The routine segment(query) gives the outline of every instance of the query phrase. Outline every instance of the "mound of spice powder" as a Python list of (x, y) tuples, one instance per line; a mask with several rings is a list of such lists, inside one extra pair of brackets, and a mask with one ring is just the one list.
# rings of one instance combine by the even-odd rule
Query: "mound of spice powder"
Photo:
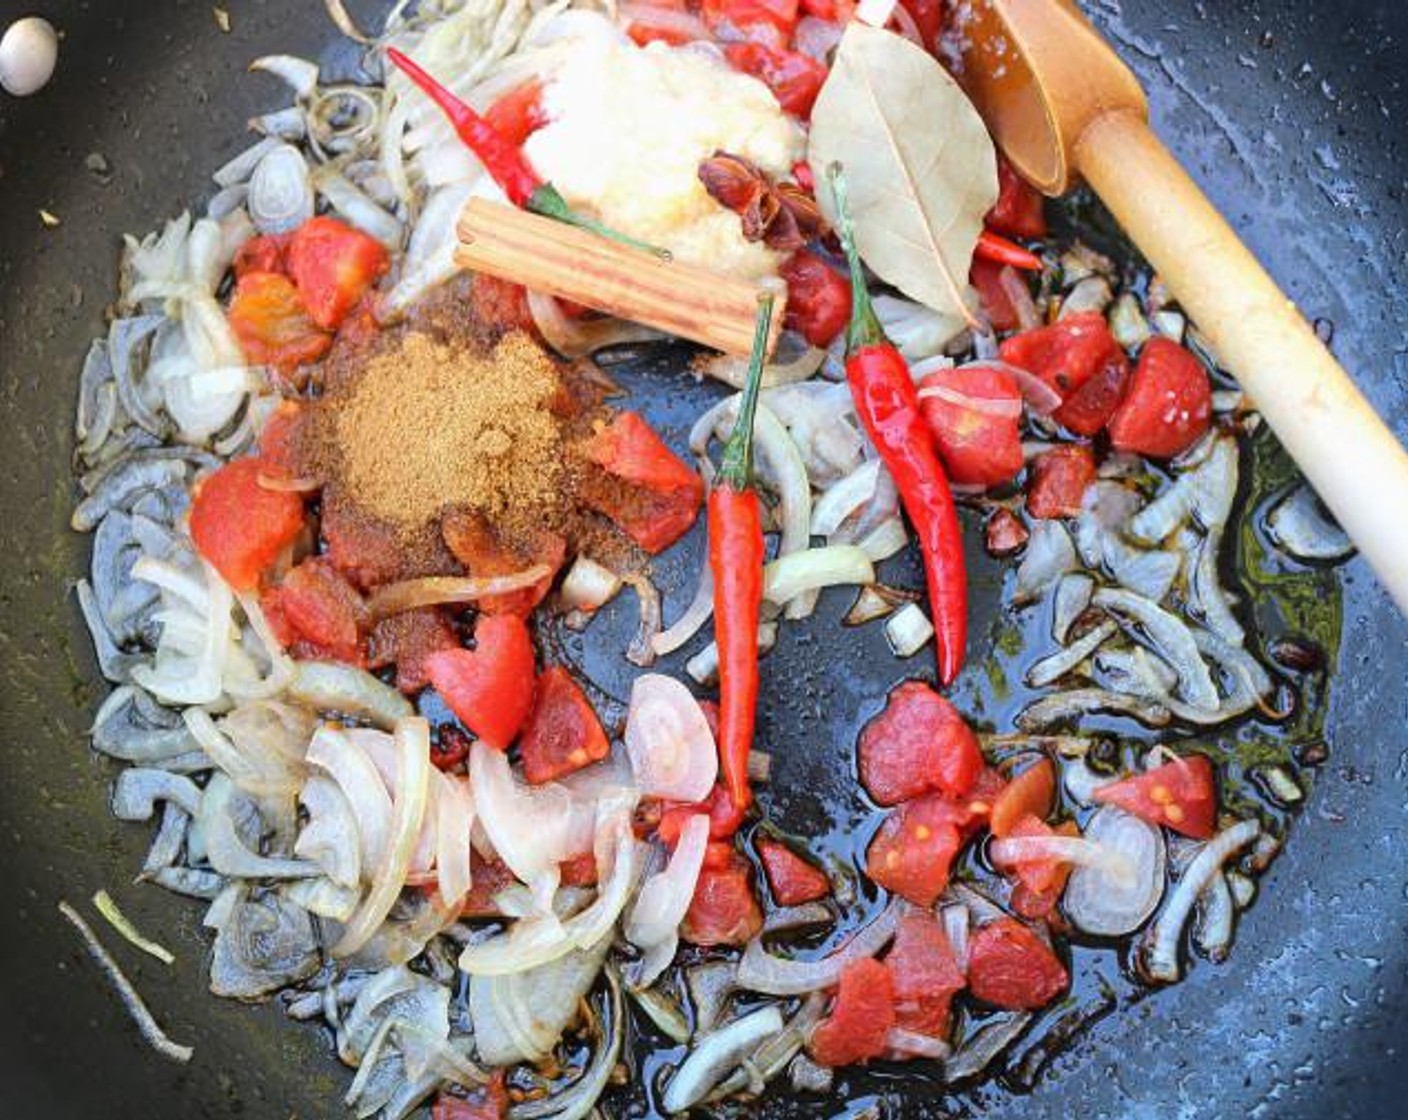
[(448, 508), (468, 506), (507, 528), (557, 521), (562, 507), (565, 467), (561, 424), (549, 406), (563, 387), (554, 360), (526, 334), (508, 333), (491, 349), (442, 343), (423, 333), (406, 333), (397, 345), (375, 354), (331, 404), (336, 472), (347, 491), (367, 513), (411, 535), (435, 520)]

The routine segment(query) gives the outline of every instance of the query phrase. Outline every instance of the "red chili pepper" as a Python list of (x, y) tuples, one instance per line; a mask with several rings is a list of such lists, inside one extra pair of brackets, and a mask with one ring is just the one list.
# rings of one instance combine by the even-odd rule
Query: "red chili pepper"
[(406, 55), (395, 48), (388, 48), (387, 57), (441, 109), (461, 140), (479, 159), (513, 204), (527, 210), (660, 255), (665, 255), (664, 251), (612, 230), (596, 221), (576, 213), (552, 184), (543, 181), (532, 167), (520, 147), (509, 140), (478, 112), (436, 80)]
[(761, 522), (761, 503), (750, 483), (753, 427), (773, 307), (771, 294), (761, 298), (751, 361), (733, 431), (724, 449), (721, 464), (708, 500), (709, 559), (714, 581), (715, 636), (719, 651), (720, 705), (718, 746), (724, 782), (731, 800), (741, 813), (752, 801), (746, 764), (753, 740), (759, 679), (757, 634), (761, 604), (765, 547)]
[(846, 192), (839, 165), (832, 165), (829, 173), (835, 199), (839, 231), (851, 271), (853, 302), (847, 341), (846, 370), (857, 412), (898, 488), (905, 509), (920, 541), (936, 637), (940, 683), (951, 684), (962, 666), (965, 652), (967, 619), (966, 573), (961, 532), (949, 484), (905, 359), (888, 340), (871, 304), (856, 248), (846, 202)]
[(1029, 271), (1041, 271), (1042, 263), (1039, 257), (1012, 241), (990, 230), (985, 230), (980, 233), (975, 252), (978, 257), (999, 264), (1006, 264), (1018, 269)]

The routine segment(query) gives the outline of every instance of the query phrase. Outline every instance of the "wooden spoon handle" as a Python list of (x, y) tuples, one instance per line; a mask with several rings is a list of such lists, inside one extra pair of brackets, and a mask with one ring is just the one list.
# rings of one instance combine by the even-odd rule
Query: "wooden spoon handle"
[(1408, 615), (1408, 454), (1304, 319), (1139, 114), (1119, 110), (1095, 119), (1082, 134), (1075, 151), (1078, 168), (1155, 268), (1242, 386), (1401, 608)]

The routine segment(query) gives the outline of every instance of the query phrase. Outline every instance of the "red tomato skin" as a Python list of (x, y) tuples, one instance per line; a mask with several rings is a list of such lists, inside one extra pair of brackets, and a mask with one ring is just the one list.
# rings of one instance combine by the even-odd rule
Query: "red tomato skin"
[(293, 492), (268, 489), (259, 482), (266, 468), (261, 458), (251, 457), (230, 461), (201, 482), (196, 491), (189, 518), (189, 530), (196, 549), (235, 591), (254, 590), (263, 574), (302, 531), (304, 524), (303, 501)]
[(998, 332), (1010, 331), (1019, 326), (1019, 319), (1010, 297), (1002, 285), (1000, 278), (1004, 268), (1010, 267), (983, 257), (975, 256), (970, 267), (970, 281), (978, 293), (982, 307), (993, 329)]
[(807, 119), (828, 73), (825, 65), (800, 53), (753, 42), (729, 44), (725, 49), (725, 57), (735, 69), (757, 78), (769, 87), (784, 111), (803, 120)]
[(1168, 338), (1155, 338), (1147, 342), (1140, 354), (1128, 392), (1109, 422), (1109, 433), (1114, 447), (1155, 458), (1171, 458), (1187, 450), (1208, 430), (1211, 420), (1211, 387), (1206, 368), (1191, 352)]
[(367, 656), (368, 668), (377, 669), (395, 664), (396, 670), (396, 688), (409, 695), (420, 692), (430, 681), (425, 662), (431, 654), (460, 647), (459, 639), (444, 610), (440, 608), (424, 608), (400, 613), (382, 620), (373, 626), (368, 636)]
[(495, 749), (506, 749), (525, 721), (533, 704), (534, 656), (530, 635), (524, 622), (515, 615), (482, 616), (475, 628), (476, 649), (449, 649), (430, 654), (424, 663), (432, 684), (455, 716), (481, 740)]
[(1040, 239), (1048, 235), (1043, 196), (1023, 180), (1005, 157), (998, 157), (999, 198), (985, 218), (985, 224), (994, 231), (1013, 237), (1027, 239)]
[(560, 534), (544, 529), (537, 533), (531, 547), (514, 549), (505, 544), (489, 521), (475, 511), (459, 510), (447, 514), (442, 520), (442, 535), (449, 550), (473, 577), (484, 577), (514, 574), (534, 565), (545, 564), (549, 569), (549, 573), (528, 588), (483, 598), (476, 604), (482, 613), (529, 616), (548, 594), (558, 571), (566, 560), (567, 542)]
[(519, 750), (525, 777), (530, 784), (545, 784), (605, 758), (610, 748), (608, 739), (590, 702), (569, 671), (560, 666), (549, 666), (538, 676), (533, 704), (519, 739)]
[(244, 242), (237, 251), (232, 266), (237, 280), (250, 272), (284, 273), (286, 269), (285, 255), (288, 241), (288, 234), (256, 236)]
[(783, 34), (784, 38), (791, 35), (798, 20), (798, 0), (703, 0), (701, 12), (705, 21), (710, 27), (727, 22), (737, 29), (760, 23), (769, 24)]
[(1029, 928), (1013, 919), (1004, 918), (987, 923), (971, 935), (969, 943), (968, 986), (973, 996), (996, 1007), (1013, 1010), (1033, 1010), (1043, 1007), (1068, 986), (1069, 976), (1065, 967), (1041, 938)]
[(503, 916), (494, 898), (502, 891), (518, 882), (510, 869), (496, 857), (484, 858), (472, 847), (471, 852), (471, 871), (472, 885), (461, 906), (461, 916), (468, 919), (495, 918)]
[(538, 79), (529, 79), (510, 90), (493, 103), (485, 115), (486, 120), (497, 130), (499, 134), (515, 146), (521, 146), (531, 134), (546, 125), (549, 119), (542, 103), (543, 85)]
[(875, 959), (862, 959), (848, 964), (842, 971), (834, 1003), (828, 1017), (816, 1026), (809, 1043), (810, 1056), (820, 1065), (835, 1067), (865, 1062), (881, 1056), (886, 1050), (888, 1033), (895, 1023), (894, 993), (890, 971)]
[(905, 803), (889, 814), (880, 827), (867, 852), (866, 873), (873, 882), (919, 906), (932, 906), (947, 885), (952, 862), (965, 841), (959, 827), (969, 818), (965, 810), (937, 794), (931, 794)]
[(966, 980), (941, 923), (928, 911), (912, 910), (901, 918), (894, 940), (884, 962), (891, 975), (897, 1026), (935, 1038), (947, 1038), (950, 1025), (950, 1005), (953, 995), (965, 986)]
[(985, 763), (976, 737), (953, 705), (923, 682), (911, 681), (899, 685), (890, 695), (885, 709), (863, 729), (858, 747), (860, 779), (872, 798), (881, 805), (891, 806), (929, 792), (938, 791), (959, 799), (969, 792)]
[(585, 455), (605, 472), (607, 480), (586, 476), (582, 481), (582, 497), (588, 505), (607, 516), (648, 553), (657, 554), (680, 538), (694, 524), (704, 497), (704, 485), (699, 475), (673, 452), (638, 413), (627, 411), (618, 413), (609, 424), (585, 443)]
[(287, 478), (299, 478), (303, 476), (304, 463), (303, 434), (308, 413), (298, 401), (286, 400), (280, 402), (268, 418), (260, 434), (258, 444), (259, 456), (270, 473)]
[(442, 1092), (438, 1095), (432, 1107), (431, 1120), (503, 1120), (507, 1116), (510, 1103), (505, 1083), (505, 1074), (503, 1070), (496, 1070), (487, 1085), (476, 1088), (468, 1097)]
[(1194, 839), (1207, 840), (1214, 835), (1217, 809), (1216, 779), (1212, 763), (1204, 754), (1191, 754), (1146, 772), (1100, 787), (1093, 796), (1098, 803), (1117, 806), (1155, 825), (1164, 825)]
[(1005, 507), (998, 507), (985, 524), (985, 547), (990, 554), (996, 556), (1006, 556), (1014, 554), (1026, 544), (1031, 534), (1019, 517)]
[(743, 945), (761, 930), (763, 917), (753, 890), (751, 865), (725, 844), (715, 849), (712, 860), (707, 858), (681, 929), (683, 939), (698, 946)]
[(311, 557), (291, 569), (271, 594), (277, 599), (277, 610), (296, 636), (322, 649), (334, 659), (358, 666), (364, 663), (363, 632), (367, 623), (366, 607), (359, 593), (330, 562), (321, 557)]
[(527, 290), (521, 285), (482, 273), (475, 275), (469, 289), (468, 306), (470, 320), (484, 333), (495, 338), (517, 329), (532, 331), (536, 329), (527, 301)]
[(1042, 819), (1049, 815), (1053, 806), (1055, 791), (1055, 769), (1050, 759), (1043, 756), (1016, 775), (1001, 790), (994, 801), (990, 817), (989, 826), (994, 836), (1000, 838), (1006, 837), (1022, 818), (1030, 814)]
[[(995, 416), (932, 396), (921, 398), (924, 417), (935, 437), (939, 452), (952, 482), (988, 488), (1010, 482), (1024, 466), (1019, 417)], [(922, 379), (920, 390), (938, 387), (958, 392), (976, 399), (1014, 402), (1020, 405), (1022, 398), (1015, 380), (1004, 370), (981, 366), (965, 369), (938, 370)]]
[(780, 907), (794, 906), (828, 897), (831, 892), (831, 883), (822, 871), (782, 842), (768, 839), (759, 839), (755, 845), (774, 899)]
[[(1061, 396), (1064, 404), (1053, 414), (1056, 421), (1078, 435), (1093, 436), (1106, 425), (1119, 402), (1128, 378), (1129, 360), (1111, 333), (1103, 316), (1096, 311), (1077, 313), (1055, 323), (1013, 336), (1001, 343), (999, 350), (1002, 359), (1036, 374)], [(1092, 380), (1090, 390), (1082, 392)]]
[(332, 346), (332, 336), (318, 328), (307, 313), (299, 293), (290, 279), (281, 273), (250, 271), (239, 278), (227, 312), (228, 322), (244, 354), (251, 364), (270, 365), (282, 372), (316, 361)]
[(1078, 445), (1061, 445), (1039, 455), (1033, 464), (1031, 481), (1026, 500), (1027, 509), (1031, 516), (1044, 519), (1077, 516), (1081, 511), (1084, 494), (1096, 477), (1096, 468), (1093, 454), (1089, 447)]
[(800, 0), (799, 7), (801, 13), (844, 26), (853, 17), (857, 4), (854, 0)]
[(578, 887), (594, 887), (598, 881), (598, 875), (595, 858), (593, 852), (586, 852), (559, 863), (560, 881), (563, 886)]
[(286, 254), (288, 272), (311, 319), (324, 330), (335, 331), (362, 297), (389, 266), (389, 256), (385, 246), (367, 234), (336, 218), (320, 216), (308, 220), (294, 232), (289, 242)]
[(807, 249), (800, 249), (783, 263), (779, 272), (789, 289), (783, 326), (801, 333), (813, 347), (824, 348), (829, 345), (846, 326), (850, 317), (852, 293), (849, 280), (817, 254)]
[(655, 831), (660, 840), (672, 847), (676, 844), (684, 825), (690, 817), (702, 812), (707, 813), (710, 819), (709, 837), (713, 841), (729, 840), (735, 834), (745, 818), (745, 813), (739, 811), (723, 784), (717, 784), (704, 801), (692, 804), (666, 803)]
[[(1063, 886), (1070, 870), (1069, 862), (1053, 859), (1033, 859), (998, 865), (998, 869), (1017, 878), (1027, 890), (1039, 894), (1049, 894)], [(1059, 835), (1069, 835), (1073, 829), (1065, 826), (1055, 830), (1034, 814), (1028, 813), (1015, 822), (1007, 832), (1007, 836), (1015, 838), (1047, 838)]]

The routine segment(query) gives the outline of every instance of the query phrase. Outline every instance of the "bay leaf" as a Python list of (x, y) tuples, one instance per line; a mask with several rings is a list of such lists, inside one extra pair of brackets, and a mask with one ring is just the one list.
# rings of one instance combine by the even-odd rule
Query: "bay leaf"
[(825, 217), (835, 223), (834, 199), (821, 183), (833, 162), (844, 168), (857, 247), (864, 262), (880, 278), (922, 304), (954, 320), (955, 332), (973, 319), (967, 277), (984, 216), (998, 198), (996, 152), (985, 125), (963, 91), (934, 58), (902, 36), (852, 20), (842, 39), (831, 71), (812, 113), (808, 157), (819, 184), (817, 194)]

